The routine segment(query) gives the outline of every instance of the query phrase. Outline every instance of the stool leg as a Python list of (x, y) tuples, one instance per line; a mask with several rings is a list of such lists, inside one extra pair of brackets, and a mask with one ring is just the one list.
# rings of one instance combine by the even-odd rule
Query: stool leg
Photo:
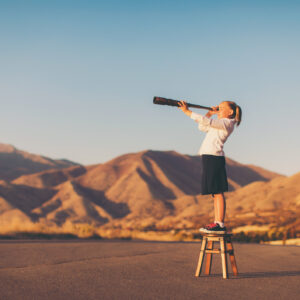
[(222, 263), (223, 277), (225, 279), (229, 278), (228, 277), (228, 273), (227, 262), (226, 247), (226, 244), (223, 237), (221, 238), (220, 239), (221, 256)]
[[(207, 257), (206, 260), (205, 274), (208, 275), (210, 274), (212, 261), (212, 253), (207, 253), (206, 256)], [(207, 249), (212, 250), (213, 248), (214, 242), (212, 241), (208, 241), (207, 245)]]
[(233, 273), (236, 277), (238, 275), (238, 271), (236, 261), (235, 259), (233, 246), (230, 238), (227, 243), (227, 248), (229, 255), (229, 257), (230, 259), (233, 272)]
[(195, 275), (197, 277), (199, 277), (201, 273), (202, 265), (205, 252), (206, 247), (207, 239), (206, 237), (203, 237), (201, 248), (200, 252), (199, 257), (198, 263)]

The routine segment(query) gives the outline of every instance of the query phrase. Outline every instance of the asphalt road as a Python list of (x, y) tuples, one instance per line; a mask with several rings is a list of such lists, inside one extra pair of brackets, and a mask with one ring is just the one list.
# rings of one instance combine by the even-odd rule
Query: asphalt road
[(300, 247), (294, 246), (276, 246), (252, 244), (234, 244), (239, 274), (238, 278), (232, 276), (227, 280), (222, 279), (221, 259), (215, 253), (212, 268), (212, 276), (194, 277), (200, 247), (200, 243), (178, 243), (123, 241), (7, 241), (1, 240), (0, 245), (0, 300), (53, 299), (119, 299), (249, 299), (299, 299), (300, 289)]

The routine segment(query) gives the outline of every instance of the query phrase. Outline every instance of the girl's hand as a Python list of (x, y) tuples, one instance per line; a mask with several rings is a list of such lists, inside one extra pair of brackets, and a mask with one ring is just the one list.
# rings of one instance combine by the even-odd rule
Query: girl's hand
[(185, 113), (189, 111), (187, 104), (187, 102), (183, 100), (182, 99), (179, 103), (178, 101), (179, 109), (180, 109)]
[(214, 106), (210, 108), (213, 110), (208, 111), (206, 115), (206, 117), (210, 117), (215, 114), (217, 114), (219, 110), (219, 106)]
[(214, 107), (210, 107), (213, 109), (209, 112), (211, 112), (211, 114), (215, 114), (218, 113), (219, 107), (220, 106), (212, 106)]

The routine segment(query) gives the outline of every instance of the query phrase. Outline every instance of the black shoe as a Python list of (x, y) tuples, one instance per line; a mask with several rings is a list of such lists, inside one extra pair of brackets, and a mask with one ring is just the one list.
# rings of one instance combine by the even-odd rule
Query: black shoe
[(217, 223), (213, 223), (215, 224), (210, 224), (203, 229), (202, 227), (201, 233), (202, 232), (206, 233), (219, 234), (224, 234), (226, 233), (226, 229), (225, 225), (224, 227), (219, 227), (221, 226)]
[(198, 230), (201, 232), (204, 232), (205, 233), (207, 229), (208, 229), (216, 223), (211, 223), (209, 224), (208, 224)]

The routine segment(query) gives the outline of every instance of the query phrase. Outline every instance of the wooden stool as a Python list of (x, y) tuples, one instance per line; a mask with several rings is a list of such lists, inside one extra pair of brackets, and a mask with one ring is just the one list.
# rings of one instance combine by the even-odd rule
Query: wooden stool
[[(201, 233), (203, 237), (199, 258), (195, 276), (198, 277), (200, 276), (204, 257), (207, 253), (207, 257), (205, 270), (205, 274), (209, 276), (212, 262), (212, 254), (216, 254), (221, 253), (222, 266), (223, 274), (223, 278), (226, 279), (228, 278), (227, 253), (229, 254), (230, 259), (233, 272), (234, 275), (237, 276), (238, 272), (236, 263), (232, 244), (231, 239), (232, 234), (213, 234)], [(220, 249), (213, 249), (214, 242), (220, 242)]]

